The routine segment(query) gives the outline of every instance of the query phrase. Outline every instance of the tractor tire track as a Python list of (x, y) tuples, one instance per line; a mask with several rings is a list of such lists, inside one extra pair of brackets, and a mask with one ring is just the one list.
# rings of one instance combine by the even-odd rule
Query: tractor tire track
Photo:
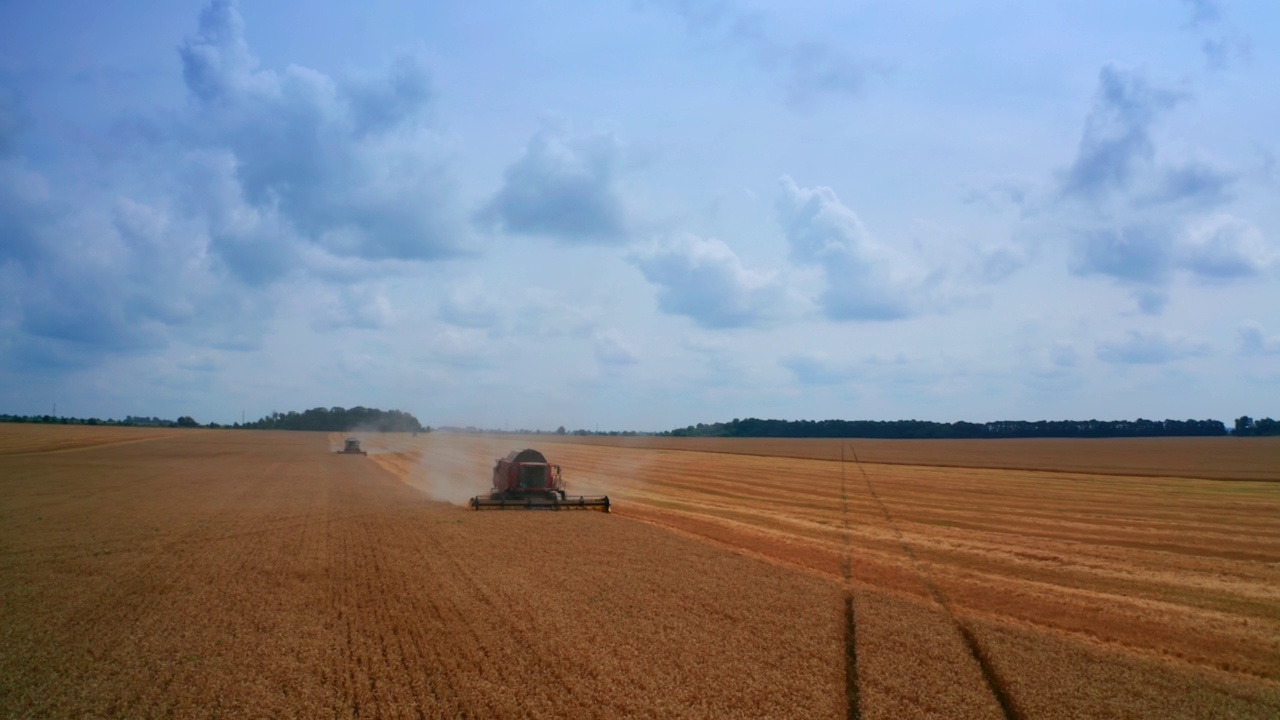
[(1006, 688), (1006, 684), (996, 671), (987, 652), (983, 649), (973, 632), (956, 613), (906, 539), (895, 519), (874, 487), (868, 474), (859, 461), (853, 444), (849, 442), (849, 449), (861, 474), (868, 492), (873, 499), (898, 540), (904, 552), (910, 560), (919, 578), (935, 602), (943, 609), (971, 655), (978, 665), (987, 688), (998, 704), (1006, 720), (1023, 720), (1023, 715)]
[(846, 469), (842, 446), (840, 485), (840, 493), (842, 508), (843, 542), (843, 554), (841, 560), (841, 570), (844, 583), (843, 642), (844, 647), (846, 712), (847, 720), (861, 720), (860, 694), (857, 665), (857, 642), (855, 600), (853, 588), (851, 527)]

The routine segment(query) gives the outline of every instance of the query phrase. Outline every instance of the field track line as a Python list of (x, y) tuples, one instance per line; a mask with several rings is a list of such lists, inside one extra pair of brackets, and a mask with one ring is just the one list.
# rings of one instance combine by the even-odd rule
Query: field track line
[(844, 448), (842, 444), (841, 451), (840, 493), (842, 508), (843, 540), (843, 551), (841, 559), (841, 569), (845, 587), (843, 600), (844, 608), (845, 687), (847, 708), (847, 720), (861, 720), (860, 695), (857, 666), (855, 601), (852, 583), (852, 552), (846, 470), (844, 459)]
[(898, 525), (875, 489), (865, 469), (859, 461), (853, 443), (849, 442), (849, 450), (853, 454), (855, 465), (859, 468), (868, 491), (877, 504), (911, 562), (917, 574), (934, 599), (949, 617), (973, 657), (978, 664), (988, 688), (998, 703), (1006, 720), (1022, 720), (1024, 716), (1018, 709), (1013, 700), (996, 674), (989, 657), (966, 624), (958, 617), (913, 550), (907, 542)]
[(20, 457), (38, 455), (58, 454), (80, 452), (103, 448), (143, 443), (175, 437), (181, 433), (172, 433), (168, 434), (125, 440), (114, 440), (70, 447), (62, 447), (40, 450), (16, 452), (8, 452), (0, 451), (0, 458)]

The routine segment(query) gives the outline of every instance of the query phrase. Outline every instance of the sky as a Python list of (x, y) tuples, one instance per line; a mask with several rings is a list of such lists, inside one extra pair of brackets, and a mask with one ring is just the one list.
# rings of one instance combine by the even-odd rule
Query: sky
[(0, 413), (112, 418), (141, 415), (224, 423), (321, 406), (400, 408), (432, 426), (653, 431), (740, 418), (994, 420), (1264, 417), (1280, 412), (1280, 4), (1265, 0), (781, 2), (700, 0), (426, 3), (396, 0), (317, 4), (286, 1), (0, 0)]

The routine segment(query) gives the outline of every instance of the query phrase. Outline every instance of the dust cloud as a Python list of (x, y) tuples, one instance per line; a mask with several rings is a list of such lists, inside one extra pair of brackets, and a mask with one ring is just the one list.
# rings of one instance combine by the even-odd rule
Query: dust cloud
[(471, 498), (489, 493), (494, 462), (514, 450), (530, 447), (541, 450), (552, 463), (562, 465), (568, 495), (607, 495), (614, 501), (643, 497), (654, 479), (653, 466), (663, 452), (646, 449), (547, 437), (487, 436), (436, 431), (415, 436), (408, 433), (370, 433), (362, 435), (357, 432), (347, 434), (359, 438), (370, 459), (433, 500), (466, 506)]
[(478, 444), (460, 436), (439, 432), (416, 434), (407, 433), (376, 433), (360, 436), (362, 447), (368, 451), (372, 460), (402, 481), (434, 500), (464, 506), (473, 496), (486, 493), (490, 486), (492, 459), (486, 443)]

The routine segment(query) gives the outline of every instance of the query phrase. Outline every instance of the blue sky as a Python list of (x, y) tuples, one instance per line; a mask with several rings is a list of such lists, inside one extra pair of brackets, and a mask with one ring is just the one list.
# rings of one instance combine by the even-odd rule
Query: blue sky
[(188, 414), (208, 423), (336, 404), (406, 409), (430, 425), (655, 430), (738, 417), (965, 420), (1274, 417), (1280, 397), (1280, 55), (1280, 6), (1265, 1), (740, 3), (728, 1), (495, 3), (49, 2), (0, 1), (0, 412), (109, 417)]

